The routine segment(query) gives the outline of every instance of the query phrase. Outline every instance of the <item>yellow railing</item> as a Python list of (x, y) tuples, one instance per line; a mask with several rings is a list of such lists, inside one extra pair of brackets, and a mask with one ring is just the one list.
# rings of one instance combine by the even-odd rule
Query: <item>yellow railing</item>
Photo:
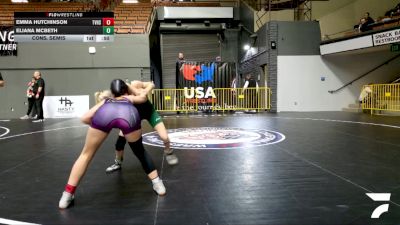
[(368, 90), (365, 95), (362, 101), (362, 109), (371, 110), (371, 114), (378, 114), (383, 111), (387, 111), (400, 112), (400, 84), (374, 84), (370, 85), (365, 85), (362, 90)]
[(248, 88), (245, 90), (242, 88), (237, 88), (235, 89), (229, 88), (199, 89), (155, 89), (152, 94), (151, 99), (156, 110), (162, 112), (186, 112), (209, 111), (221, 111), (244, 110), (267, 110), (271, 108), (270, 99), (271, 92), (269, 87), (260, 87), (258, 88)]

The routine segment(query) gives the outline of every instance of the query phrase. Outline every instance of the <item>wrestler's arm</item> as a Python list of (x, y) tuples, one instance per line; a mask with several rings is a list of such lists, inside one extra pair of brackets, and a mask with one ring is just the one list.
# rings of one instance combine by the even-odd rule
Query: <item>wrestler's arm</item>
[(123, 97), (127, 98), (132, 104), (138, 104), (143, 103), (147, 101), (147, 95), (146, 95), (142, 93), (138, 94), (140, 95), (128, 95)]
[(143, 93), (146, 95), (150, 93), (154, 88), (155, 86), (153, 82), (148, 82), (136, 81), (132, 81), (130, 85), (129, 86), (132, 93), (132, 94), (137, 95), (139, 95)]
[(105, 101), (104, 100), (100, 102), (94, 106), (87, 112), (81, 117), (81, 121), (86, 124), (90, 124), (91, 122), (91, 120), (97, 110), (103, 105)]
[(153, 82), (142, 82), (143, 86), (143, 88), (142, 92), (143, 92), (147, 95), (153, 90), (155, 86)]
[(129, 89), (129, 94), (134, 95), (140, 95), (141, 91), (142, 82), (140, 81), (132, 81), (131, 84), (128, 85)]

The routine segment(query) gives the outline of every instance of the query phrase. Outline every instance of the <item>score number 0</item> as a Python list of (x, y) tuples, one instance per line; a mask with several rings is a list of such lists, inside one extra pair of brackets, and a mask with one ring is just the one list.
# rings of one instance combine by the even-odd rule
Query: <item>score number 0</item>
[(114, 18), (103, 18), (103, 26), (114, 26)]
[(103, 34), (110, 35), (114, 34), (114, 18), (103, 18)]

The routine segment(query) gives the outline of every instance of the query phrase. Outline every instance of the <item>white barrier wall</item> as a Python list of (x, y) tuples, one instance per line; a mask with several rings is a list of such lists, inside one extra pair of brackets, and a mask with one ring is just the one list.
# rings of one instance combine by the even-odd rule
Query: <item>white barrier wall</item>
[[(330, 70), (324, 63), (320, 56), (279, 56), (278, 59), (278, 111), (340, 111), (342, 107), (346, 106), (351, 100), (357, 98), (349, 90), (345, 90), (338, 94), (333, 95), (328, 93), (328, 90), (335, 89), (339, 87), (343, 84)], [(326, 80), (321, 82), (321, 78)]]
[(334, 94), (327, 93), (330, 90), (334, 90), (338, 88), (366, 72), (390, 58), (394, 55), (387, 52), (373, 52), (368, 54), (356, 55), (339, 55), (327, 57), (318, 56), (278, 56), (277, 103), (277, 111), (341, 111), (350, 104), (356, 103), (361, 89), (362, 85), (369, 83), (385, 83), (400, 75), (400, 59), (398, 59), (363, 78), (353, 83), (353, 84)]

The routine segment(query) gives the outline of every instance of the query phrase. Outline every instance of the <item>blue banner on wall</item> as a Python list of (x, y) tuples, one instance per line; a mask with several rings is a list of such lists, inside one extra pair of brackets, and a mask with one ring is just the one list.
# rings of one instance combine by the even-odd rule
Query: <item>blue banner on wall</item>
[(223, 104), (223, 100), (222, 96), (217, 96), (213, 89), (218, 88), (231, 88), (232, 82), (237, 76), (236, 72), (235, 63), (227, 62), (196, 62), (183, 61), (177, 62), (176, 75), (176, 85), (178, 89), (184, 89), (183, 101), (178, 101), (179, 103), (184, 102), (188, 104), (198, 104), (198, 109), (202, 111), (209, 112), (217, 106)]
[(184, 61), (177, 63), (177, 75), (176, 79), (177, 83), (177, 88), (192, 87), (202, 87), (225, 88), (230, 88), (232, 79), (236, 77), (236, 72), (235, 63), (229, 62), (194, 62)]

